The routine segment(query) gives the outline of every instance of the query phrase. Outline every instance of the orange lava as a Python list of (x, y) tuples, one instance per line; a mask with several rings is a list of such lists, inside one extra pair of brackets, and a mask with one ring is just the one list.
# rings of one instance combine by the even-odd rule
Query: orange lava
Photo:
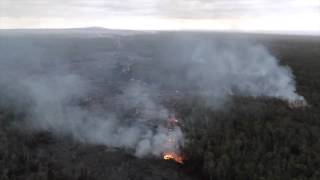
[(173, 160), (178, 163), (181, 164), (183, 164), (183, 157), (178, 155), (179, 154), (177, 154), (173, 152), (166, 152), (165, 154), (164, 152), (163, 159), (166, 160)]

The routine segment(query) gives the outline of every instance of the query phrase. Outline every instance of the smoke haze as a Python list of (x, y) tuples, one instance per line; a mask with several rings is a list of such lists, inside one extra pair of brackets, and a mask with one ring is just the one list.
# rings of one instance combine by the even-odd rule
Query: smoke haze
[[(297, 94), (293, 75), (289, 67), (279, 65), (279, 61), (261, 44), (243, 39), (231, 40), (227, 38), (222, 38), (203, 36), (195, 34), (145, 33), (105, 32), (105, 34), (96, 34), (80, 30), (79, 32), (62, 31), (52, 32), (48, 34), (4, 31), (0, 32), (0, 66), (1, 106), (26, 111), (28, 124), (35, 129), (49, 131), (59, 135), (66, 135), (84, 143), (101, 144), (111, 147), (123, 148), (139, 157), (151, 155), (159, 156), (166, 151), (179, 152), (179, 147), (183, 146), (184, 140), (183, 133), (178, 126), (170, 128), (166, 125), (168, 118), (175, 113), (165, 105), (164, 100), (171, 96), (182, 95), (186, 97), (192, 96), (203, 99), (210, 106), (214, 108), (224, 108), (225, 102), (233, 96), (264, 97), (278, 98), (287, 101), (304, 100), (301, 96)], [(169, 137), (174, 139), (175, 144), (166, 143)]]

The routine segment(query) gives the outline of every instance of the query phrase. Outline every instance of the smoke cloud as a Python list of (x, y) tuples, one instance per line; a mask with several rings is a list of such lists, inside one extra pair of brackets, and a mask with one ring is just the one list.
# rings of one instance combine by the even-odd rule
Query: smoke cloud
[[(174, 116), (174, 112), (164, 104), (164, 99), (174, 95), (192, 96), (203, 99), (208, 105), (214, 108), (222, 108), (227, 99), (234, 95), (256, 97), (262, 96), (282, 99), (286, 101), (304, 100), (301, 96), (297, 94), (293, 75), (289, 67), (281, 66), (276, 58), (271, 55), (263, 45), (241, 39), (233, 40), (190, 33), (175, 34), (165, 33), (139, 34), (108, 32), (104, 34), (93, 34), (84, 30), (80, 33), (68, 30), (45, 33), (39, 33), (19, 31), (0, 31), (0, 81), (1, 107), (13, 108), (17, 111), (26, 111), (28, 124), (35, 129), (49, 131), (59, 135), (71, 136), (80, 142), (98, 144), (125, 149), (139, 157), (151, 155), (159, 156), (166, 151), (179, 152), (179, 147), (183, 146), (184, 140), (182, 130), (177, 126), (171, 127), (167, 125), (169, 116)], [(167, 143), (168, 138), (176, 143)]]

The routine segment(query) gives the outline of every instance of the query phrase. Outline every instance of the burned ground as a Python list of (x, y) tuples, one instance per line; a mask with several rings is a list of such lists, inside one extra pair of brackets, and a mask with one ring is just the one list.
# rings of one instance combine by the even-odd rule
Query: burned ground
[[(139, 158), (132, 155), (125, 150), (92, 144), (79, 143), (68, 137), (59, 137), (48, 132), (34, 131), (26, 124), (24, 112), (8, 106), (3, 106), (0, 111), (1, 134), (0, 157), (0, 179), (122, 179), (295, 179), (320, 179), (320, 121), (320, 112), (319, 108), (320, 96), (319, 92), (320, 86), (320, 41), (310, 37), (273, 36), (261, 35), (242, 35), (242, 38), (249, 38), (266, 44), (275, 56), (279, 58), (282, 64), (290, 66), (296, 79), (298, 92), (307, 100), (309, 106), (301, 108), (290, 108), (286, 102), (277, 99), (263, 98), (233, 97), (231, 103), (226, 104), (227, 108), (223, 110), (212, 109), (199, 99), (188, 94), (172, 95), (171, 90), (158, 96), (163, 96), (164, 104), (175, 111), (187, 140), (183, 152), (186, 159), (183, 165), (153, 157)], [(109, 86), (103, 80), (95, 77), (103, 77), (105, 72), (96, 70), (96, 74), (89, 74), (88, 78), (94, 79), (96, 83), (109, 88), (101, 93), (99, 88), (87, 99), (80, 103), (89, 108), (94, 108), (96, 103), (100, 103), (102, 97), (111, 95), (121, 89), (122, 84)], [(73, 51), (75, 49), (79, 50), (77, 44), (82, 41), (74, 39), (69, 43), (75, 48), (66, 50), (70, 57), (77, 59)], [(81, 70), (81, 63), (85, 63), (88, 59), (83, 59), (74, 63), (74, 68), (78, 71), (86, 71), (89, 66)], [(131, 73), (123, 73), (122, 78), (129, 81)], [(121, 64), (119, 70), (126, 69), (127, 64)], [(98, 45), (101, 40), (86, 42)], [(138, 50), (143, 53), (148, 54), (148, 49)], [(139, 66), (130, 64), (131, 68), (139, 69)], [(134, 116), (131, 112), (122, 116)], [(119, 57), (126, 59), (126, 53)], [(222, 34), (215, 34), (212, 36), (222, 36)], [(112, 106), (107, 103), (102, 106)], [(6, 97), (0, 100), (8, 100)]]

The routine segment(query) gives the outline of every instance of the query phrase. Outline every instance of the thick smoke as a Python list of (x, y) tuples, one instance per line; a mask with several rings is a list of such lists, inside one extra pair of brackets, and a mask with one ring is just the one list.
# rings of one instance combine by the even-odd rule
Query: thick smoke
[[(124, 148), (139, 157), (150, 155), (158, 156), (167, 151), (178, 152), (183, 143), (183, 135), (181, 129), (177, 126), (171, 127), (167, 125), (168, 118), (175, 113), (164, 104), (164, 99), (176, 95), (181, 95), (186, 98), (190, 96), (201, 98), (211, 106), (217, 108), (222, 108), (226, 100), (233, 95), (258, 97), (263, 96), (282, 99), (287, 101), (304, 100), (296, 92), (292, 72), (288, 67), (280, 66), (278, 60), (270, 54), (264, 46), (242, 40), (229, 40), (225, 38), (211, 38), (194, 34), (132, 34), (127, 36), (114, 34), (107, 36), (86, 36), (82, 33), (79, 37), (73, 33), (44, 34), (2, 32), (0, 48), (0, 67), (1, 107), (12, 108), (20, 111), (25, 110), (27, 114), (26, 120), (32, 128), (51, 132), (61, 135), (71, 136), (78, 141), (95, 144), (102, 144), (112, 147)], [(176, 143), (167, 143), (168, 139), (173, 139)]]

